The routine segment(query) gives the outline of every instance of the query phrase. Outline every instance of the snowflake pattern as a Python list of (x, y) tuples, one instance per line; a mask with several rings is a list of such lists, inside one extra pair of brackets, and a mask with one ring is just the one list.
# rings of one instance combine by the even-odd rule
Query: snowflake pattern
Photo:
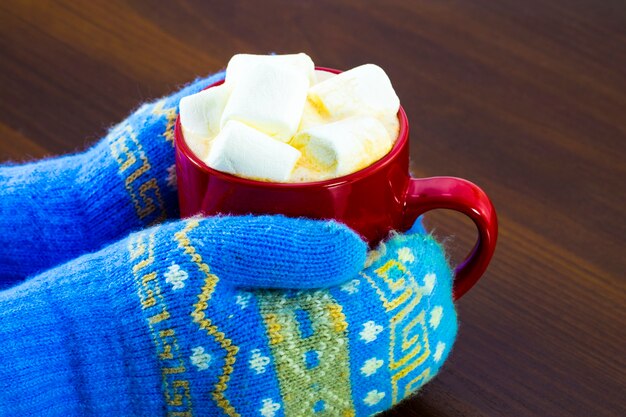
[(360, 280), (356, 279), (344, 284), (340, 287), (341, 290), (348, 293), (349, 294), (354, 294), (358, 292), (359, 291), (358, 287), (360, 284)]
[(277, 411), (281, 408), (280, 404), (275, 402), (271, 399), (264, 399), (262, 400), (263, 406), (260, 410), (261, 415), (264, 417), (274, 417)]
[(188, 279), (188, 274), (185, 270), (181, 269), (179, 265), (175, 263), (173, 263), (168, 269), (166, 273), (164, 274), (166, 282), (171, 285), (173, 290), (177, 290), (181, 289), (185, 287), (185, 283), (184, 281)]
[(205, 352), (204, 348), (201, 345), (192, 349), (192, 354), (190, 357), (192, 364), (196, 367), (198, 371), (203, 371), (209, 369), (209, 365), (212, 360), (211, 355)]
[(440, 306), (436, 306), (430, 311), (430, 315), (429, 324), (433, 329), (437, 329), (443, 315), (443, 308)]
[(266, 369), (270, 362), (270, 358), (262, 355), (260, 349), (254, 349), (251, 351), (252, 355), (250, 361), (249, 359), (250, 369), (254, 370), (258, 376), (260, 374), (265, 373)]
[(242, 310), (248, 307), (249, 302), (251, 298), (251, 294), (241, 293), (236, 295), (236, 304), (238, 304)]
[(176, 165), (174, 164), (167, 168), (167, 172), (166, 183), (169, 188), (173, 190), (177, 190), (177, 182)]
[(361, 368), (361, 372), (364, 376), (368, 377), (376, 373), (381, 366), (383, 365), (384, 361), (379, 359), (375, 357), (374, 357), (365, 361), (364, 365)]
[(367, 396), (363, 400), (365, 404), (371, 407), (377, 404), (385, 397), (385, 393), (384, 392), (380, 392), (376, 390), (371, 390), (373, 391), (368, 392)]
[(446, 347), (446, 344), (442, 342), (438, 342), (438, 343), (436, 347), (434, 355), (433, 353), (433, 358), (435, 362), (439, 362), (441, 359)]
[(360, 333), (360, 338), (367, 343), (374, 342), (377, 338), (378, 334), (383, 331), (383, 327), (377, 324), (373, 321), (369, 321), (363, 324), (364, 329)]
[(429, 273), (425, 275), (423, 279), (424, 283), (423, 290), (425, 295), (430, 295), (432, 292), (436, 283), (437, 278), (435, 274), (433, 273)]
[(397, 250), (397, 255), (399, 260), (404, 263), (413, 263), (415, 259), (414, 255), (409, 247), (403, 247)]

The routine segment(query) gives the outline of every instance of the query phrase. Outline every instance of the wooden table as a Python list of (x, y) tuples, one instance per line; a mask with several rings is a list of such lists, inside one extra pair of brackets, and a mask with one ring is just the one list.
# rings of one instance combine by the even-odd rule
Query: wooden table
[[(142, 101), (163, 95), (195, 77), (221, 69), (235, 52), (308, 52), (317, 64), (346, 69), (369, 61), (379, 64), (388, 72), (412, 123), (412, 155), (414, 174), (419, 176), (448, 175), (464, 177), (482, 186), (493, 199), (500, 218), (500, 236), (495, 258), (480, 284), (458, 303), (461, 325), (456, 348), (440, 375), (414, 398), (387, 414), (391, 416), (626, 416), (626, 316), (625, 255), (626, 221), (626, 5), (623, 1), (563, 0), (547, 2), (533, 0), (419, 1), (396, 0), (375, 2), (341, 1), (272, 1), (263, 2), (137, 1), (127, 4), (117, 1), (62, 2), (4, 1), (0, 4), (0, 160), (21, 161), (85, 148)], [(462, 216), (437, 213), (428, 218), (457, 261), (470, 246), (476, 233)]]

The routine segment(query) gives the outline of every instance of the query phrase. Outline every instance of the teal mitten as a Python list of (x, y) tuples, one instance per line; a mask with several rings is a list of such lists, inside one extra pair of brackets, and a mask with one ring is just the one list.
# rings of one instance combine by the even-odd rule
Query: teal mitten
[(84, 256), (31, 279), (0, 294), (0, 415), (41, 416), (241, 416), (246, 417), (369, 416), (388, 408), (420, 388), (436, 375), (453, 345), (458, 325), (451, 292), (451, 273), (443, 251), (431, 236), (420, 232), (393, 236), (365, 258), (365, 245), (356, 234), (341, 224), (277, 216), (239, 217), (232, 216), (171, 222), (138, 232), (98, 252)]

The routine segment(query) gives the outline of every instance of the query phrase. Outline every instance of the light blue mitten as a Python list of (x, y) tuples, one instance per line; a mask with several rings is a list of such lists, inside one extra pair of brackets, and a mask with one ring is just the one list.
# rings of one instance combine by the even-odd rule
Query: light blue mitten
[(174, 162), (174, 127), (180, 98), (196, 92), (222, 78), (225, 74), (219, 73), (209, 77), (198, 80), (174, 94), (141, 106), (125, 120), (112, 128), (104, 138), (85, 152), (19, 165), (0, 165), (0, 289), (12, 285), (28, 276), (102, 247), (125, 236), (131, 231), (153, 225), (178, 216), (178, 206)]
[(140, 231), (96, 253), (83, 256), (0, 293), (0, 415), (41, 416), (240, 416), (244, 417), (369, 416), (386, 409), (411, 394), (435, 376), (448, 355), (456, 335), (457, 323), (452, 299), (451, 272), (441, 247), (426, 233), (395, 235), (366, 257), (366, 246), (355, 233), (339, 223), (269, 216), (228, 216), (172, 222)]
[[(245, 216), (171, 222), (138, 232), (93, 254), (85, 255), (0, 293), (0, 415), (124, 415), (333, 416), (365, 416), (390, 407), (434, 376), (449, 352), (456, 333), (456, 318), (451, 298), (450, 271), (441, 248), (419, 226), (410, 234), (396, 236), (370, 254), (364, 271), (365, 245), (354, 233), (338, 223), (269, 216), (251, 217)], [(172, 130), (179, 98), (199, 90), (224, 75), (220, 74), (197, 82), (177, 94), (143, 106), (85, 153), (18, 166), (0, 166), (0, 287), (77, 256), (95, 250), (133, 231), (178, 216), (173, 171)]]

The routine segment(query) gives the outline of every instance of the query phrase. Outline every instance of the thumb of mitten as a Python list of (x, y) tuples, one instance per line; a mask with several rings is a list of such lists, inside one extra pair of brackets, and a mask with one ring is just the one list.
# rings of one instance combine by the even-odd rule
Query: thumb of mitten
[(346, 226), (338, 222), (285, 217), (280, 215), (274, 216), (222, 216), (199, 220), (199, 227), (190, 233), (196, 240), (207, 264), (211, 265), (212, 271), (226, 283), (236, 287), (249, 288), (272, 288), (305, 289), (327, 287), (342, 283), (355, 277), (364, 266), (367, 246), (357, 234)]

